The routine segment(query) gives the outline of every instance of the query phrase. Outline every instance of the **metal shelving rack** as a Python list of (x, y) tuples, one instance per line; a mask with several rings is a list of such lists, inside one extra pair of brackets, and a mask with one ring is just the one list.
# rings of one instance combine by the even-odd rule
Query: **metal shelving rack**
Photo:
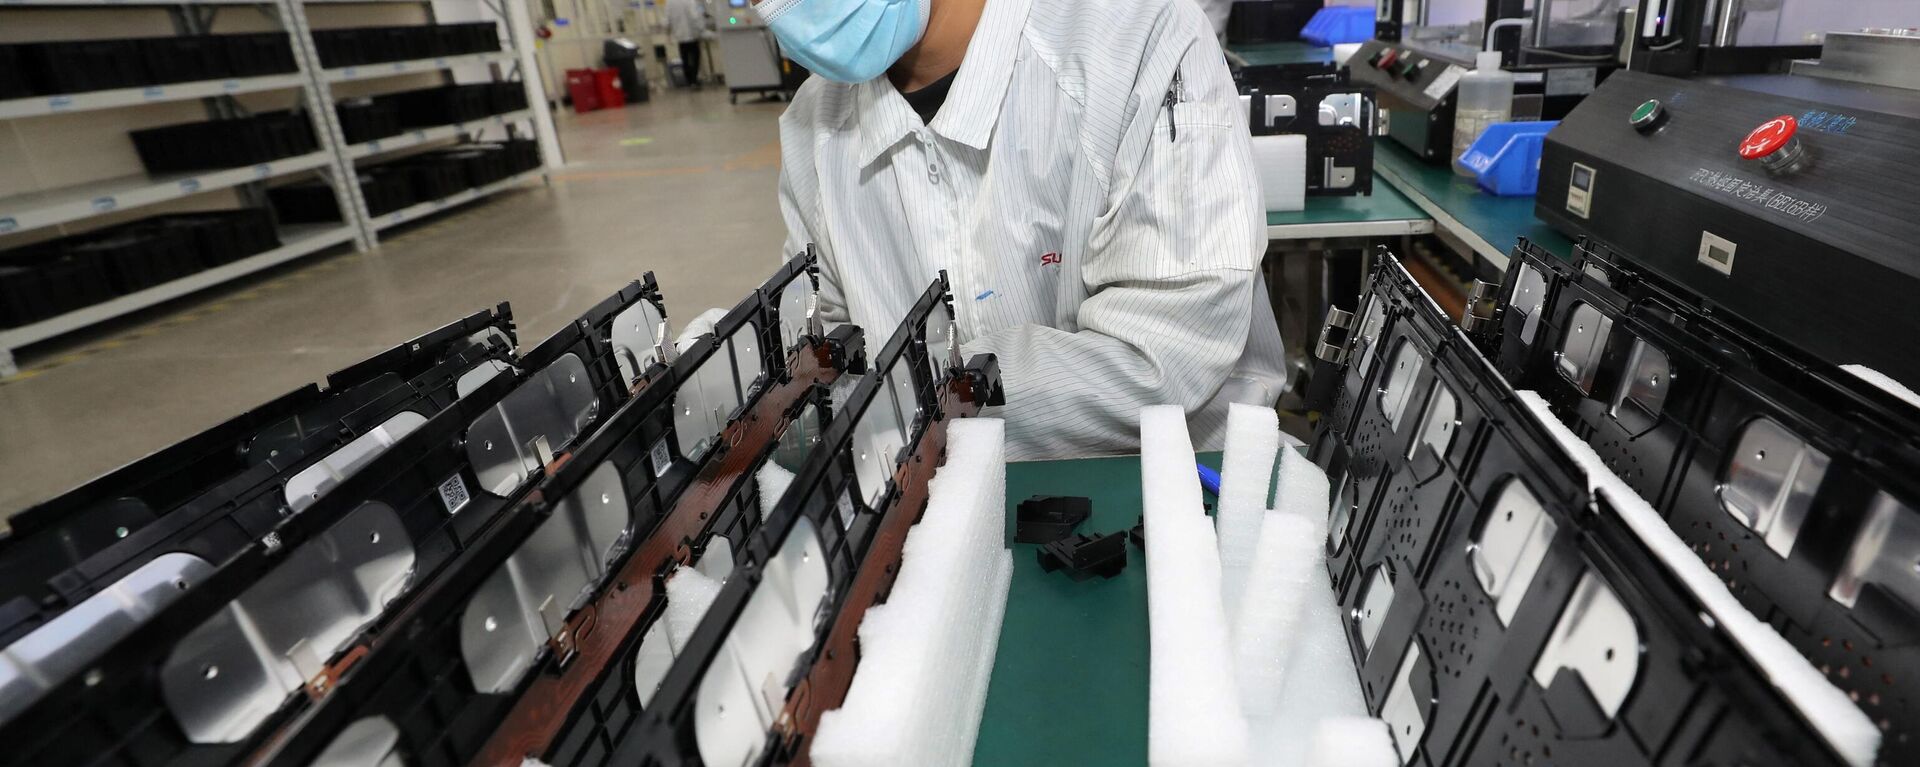
[[(557, 168), (561, 160), (543, 87), (533, 68), (531, 22), (522, 0), (482, 0), (506, 27), (501, 51), (421, 60), (325, 69), (321, 65), (306, 11), (307, 4), (341, 6), (341, 0), (69, 0), (0, 0), (0, 12), (15, 8), (92, 8), (159, 7), (173, 9), (176, 27), (188, 34), (207, 32), (215, 7), (256, 6), (289, 34), (299, 71), (267, 76), (191, 82), (0, 101), (0, 122), (169, 102), (206, 100), (211, 117), (234, 115), (239, 109), (230, 96), (298, 88), (321, 148), (313, 153), (239, 168), (161, 175), (143, 174), (0, 198), (0, 234), (28, 232), (223, 189), (243, 188), (255, 204), (265, 205), (259, 184), (298, 173), (315, 172), (331, 186), (344, 219), (336, 224), (281, 226), (279, 248), (24, 326), (0, 329), (0, 378), (17, 372), (13, 351), (342, 244), (364, 251), (377, 246), (380, 230), (493, 194)], [(528, 108), (502, 115), (420, 130), (354, 145), (347, 144), (334, 107), (333, 83), (443, 70), (470, 64), (488, 64), (496, 79), (518, 78), (527, 90)], [(384, 154), (471, 135), (489, 127), (515, 132), (525, 125), (539, 145), (544, 167), (375, 218), (370, 216), (357, 181), (356, 163)]]

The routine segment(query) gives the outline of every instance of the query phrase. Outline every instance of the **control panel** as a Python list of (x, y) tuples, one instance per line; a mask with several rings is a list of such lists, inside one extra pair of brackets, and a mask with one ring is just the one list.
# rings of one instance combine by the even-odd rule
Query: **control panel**
[(1536, 210), (1539, 217), (1571, 235), (1596, 237), (1641, 266), (1700, 295), (1715, 307), (1834, 364), (1863, 364), (1907, 382), (1920, 382), (1920, 356), (1887, 340), (1920, 337), (1920, 312), (1911, 311), (1912, 296), (1920, 295), (1920, 160), (1920, 92), (1797, 76), (1767, 75), (1683, 80), (1634, 72), (1615, 73), (1550, 134), (1543, 150)]

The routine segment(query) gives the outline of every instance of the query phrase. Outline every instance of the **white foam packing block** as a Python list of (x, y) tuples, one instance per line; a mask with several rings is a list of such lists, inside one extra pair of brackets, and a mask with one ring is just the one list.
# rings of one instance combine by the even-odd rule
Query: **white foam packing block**
[(1321, 721), (1314, 731), (1305, 764), (1309, 767), (1399, 767), (1401, 762), (1388, 725), (1381, 719), (1369, 717), (1331, 717)]
[(1303, 605), (1309, 597), (1308, 590), (1316, 587), (1313, 576), (1319, 563), (1319, 540), (1314, 536), (1315, 524), (1302, 514), (1286, 511), (1269, 511), (1261, 529), (1257, 553), (1247, 581), (1248, 598), (1235, 614), (1232, 635), (1241, 708), (1253, 729), (1261, 729), (1279, 709), (1286, 668), (1299, 633)]
[(1220, 597), (1220, 568), (1213, 526), (1205, 515), (1184, 411), (1179, 406), (1150, 406), (1141, 411), (1142, 489), (1146, 536), (1150, 652), (1148, 762), (1153, 767), (1216, 767), (1247, 764), (1249, 736), (1246, 720), (1241, 715), (1233, 677), (1227, 621)]
[(861, 657), (845, 702), (837, 709), (825, 713), (810, 748), (810, 760), (822, 767), (861, 767), (887, 765), (970, 765), (999, 637), (1013, 566), (1005, 541), (1005, 470), (1004, 423), (997, 419), (959, 419), (950, 424), (947, 460), (930, 483), (928, 507), (905, 541), (901, 569), (887, 602), (869, 609), (859, 629)]
[(1266, 211), (1298, 211), (1304, 209), (1306, 184), (1306, 139), (1303, 134), (1252, 136), (1253, 158), (1256, 175), (1260, 183)]
[(768, 460), (755, 475), (759, 486), (759, 510), (760, 520), (764, 522), (767, 516), (785, 493), (795, 479), (795, 474), (773, 462)]
[(1222, 583), (1222, 601), (1228, 617), (1237, 614), (1260, 535), (1260, 525), (1266, 510), (1276, 454), (1280, 447), (1280, 434), (1276, 412), (1271, 408), (1235, 403), (1229, 409), (1216, 520)]
[(1655, 557), (1675, 575), (1735, 641), (1789, 703), (1793, 706), (1850, 765), (1865, 767), (1873, 764), (1882, 734), (1869, 718), (1770, 626), (1760, 621), (1741, 605), (1724, 584), (1671, 529), (1661, 515), (1610, 470), (1595, 452), (1561, 423), (1538, 393), (1523, 390), (1517, 396), (1533, 417), (1551, 433), (1563, 451), (1583, 468), (1591, 491), (1606, 496), (1625, 523)]
[(670, 646), (674, 648), (683, 648), (706, 612), (721, 590), (722, 582), (710, 577), (693, 567), (677, 567), (666, 582), (666, 607), (664, 615)]
[(1275, 485), (1274, 508), (1299, 514), (1314, 524), (1314, 536), (1321, 541), (1326, 540), (1330, 498), (1330, 482), (1325, 472), (1300, 450), (1288, 449), (1281, 453)]
[(1308, 746), (1321, 721), (1332, 718), (1368, 716), (1355, 665), (1342, 622), (1342, 614), (1323, 566), (1317, 566), (1302, 611), (1299, 628), (1285, 674), (1280, 706), (1268, 726), (1254, 728), (1253, 752), (1258, 758), (1252, 763), (1265, 767), (1294, 767), (1305, 763)]
[(1920, 407), (1920, 395), (1910, 388), (1889, 376), (1871, 368), (1856, 364), (1841, 365), (1842, 370), (1916, 407)]

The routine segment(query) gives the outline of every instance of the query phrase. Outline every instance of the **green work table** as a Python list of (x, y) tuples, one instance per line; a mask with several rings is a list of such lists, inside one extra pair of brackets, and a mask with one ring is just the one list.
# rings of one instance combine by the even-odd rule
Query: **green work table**
[(1301, 63), (1331, 62), (1333, 58), (1332, 49), (1298, 41), (1276, 42), (1228, 45), (1225, 49), (1229, 59), (1240, 66), (1267, 66)]
[[(1033, 495), (1085, 496), (1093, 500), (1093, 515), (1078, 530), (1086, 534), (1125, 531), (1141, 520), (1141, 481), (1138, 455), (1080, 460), (1008, 463), (1006, 477), (1006, 534), (1012, 550), (1014, 570), (998, 649), (974, 757), (974, 764), (1013, 767), (1025, 765), (1146, 765), (1149, 655), (1145, 552), (1129, 543), (1127, 568), (1117, 577), (1074, 582), (1064, 572), (1044, 573), (1037, 564), (1037, 545), (1013, 543), (1017, 503)], [(1198, 460), (1218, 467), (1219, 453), (1204, 453)]]
[(1376, 177), (1371, 196), (1339, 197), (1308, 197), (1302, 211), (1269, 211), (1267, 215), (1268, 241), (1342, 237), (1385, 237), (1424, 234), (1434, 231), (1434, 221), (1406, 196)]
[[(1524, 236), (1562, 257), (1571, 257), (1572, 242), (1534, 216), (1535, 197), (1500, 197), (1482, 192), (1473, 179), (1456, 175), (1451, 168), (1427, 164), (1390, 139), (1375, 140), (1375, 182), (1383, 179), (1401, 192), (1434, 221), (1435, 226), (1464, 242), (1479, 258), (1497, 270), (1503, 271), (1517, 239)], [(1375, 183), (1376, 195), (1382, 184)]]

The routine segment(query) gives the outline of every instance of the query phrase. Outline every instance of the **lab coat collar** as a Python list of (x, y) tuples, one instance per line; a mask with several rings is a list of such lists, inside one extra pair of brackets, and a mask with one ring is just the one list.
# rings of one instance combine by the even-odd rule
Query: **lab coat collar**
[[(981, 151), (987, 148), (1011, 80), (1032, 0), (988, 0), (946, 101), (929, 127), (941, 136)], [(919, 127), (920, 119), (884, 75), (855, 87), (855, 112), (859, 119), (861, 167), (865, 168)]]

